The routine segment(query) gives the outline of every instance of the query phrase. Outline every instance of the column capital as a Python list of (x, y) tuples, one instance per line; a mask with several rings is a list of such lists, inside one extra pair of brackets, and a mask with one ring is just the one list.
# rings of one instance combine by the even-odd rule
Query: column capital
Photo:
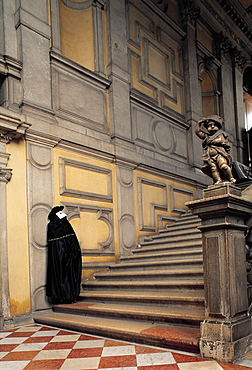
[(8, 183), (10, 180), (12, 176), (12, 169), (4, 168), (0, 167), (0, 182)]

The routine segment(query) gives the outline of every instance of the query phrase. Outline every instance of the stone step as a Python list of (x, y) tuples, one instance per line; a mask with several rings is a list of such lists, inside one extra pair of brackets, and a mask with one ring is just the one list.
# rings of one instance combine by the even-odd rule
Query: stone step
[(139, 294), (148, 292), (150, 294), (156, 291), (161, 294), (161, 292), (181, 291), (192, 291), (203, 290), (204, 286), (203, 278), (198, 278), (194, 280), (192, 279), (176, 279), (169, 281), (158, 281), (154, 280), (142, 281), (109, 281), (89, 280), (82, 283), (83, 289), (88, 290), (99, 290), (103, 290), (109, 292), (117, 290), (124, 290), (128, 294), (129, 291), (134, 292), (138, 292)]
[(79, 299), (85, 303), (86, 301), (90, 301), (102, 303), (109, 303), (114, 302), (122, 304), (128, 304), (132, 303), (137, 304), (145, 304), (154, 306), (156, 305), (160, 306), (167, 305), (175, 307), (185, 307), (196, 308), (194, 307), (203, 308), (204, 306), (204, 291), (179, 291), (172, 292), (166, 291), (161, 292), (157, 291), (146, 292), (140, 291), (124, 291), (116, 290), (118, 291), (110, 290), (107, 291), (103, 290), (95, 290), (97, 291), (86, 290), (86, 286), (87, 285), (83, 284), (83, 290), (81, 291)]
[(149, 239), (157, 240), (163, 238), (173, 236), (178, 236), (187, 235), (189, 231), (190, 234), (195, 233), (201, 235), (201, 231), (197, 228), (201, 225), (201, 221), (197, 223), (181, 225), (178, 225), (170, 226), (166, 229), (162, 230), (159, 230), (158, 234), (148, 237), (146, 237), (146, 242)]
[(202, 247), (198, 248), (192, 249), (190, 250), (180, 251), (179, 249), (175, 251), (167, 252), (167, 248), (163, 248), (165, 250), (162, 252), (159, 251), (163, 249), (159, 249), (155, 254), (155, 250), (154, 249), (152, 254), (151, 252), (153, 251), (147, 251), (151, 253), (136, 253), (133, 255), (128, 256), (124, 256), (120, 258), (120, 262), (124, 263), (125, 262), (135, 261), (141, 262), (149, 260), (154, 261), (152, 260), (159, 261), (163, 261), (168, 259), (172, 260), (177, 259), (180, 254), (182, 259), (183, 258), (190, 258), (194, 259), (196, 257), (201, 257), (202, 259)]
[(170, 307), (166, 306), (140, 305), (108, 303), (100, 302), (94, 302), (85, 300), (85, 301), (72, 304), (59, 304), (54, 306), (53, 309), (56, 312), (69, 313), (79, 315), (96, 315), (99, 317), (103, 317), (124, 318), (142, 320), (149, 320), (157, 322), (167, 322), (179, 324), (194, 325), (198, 326), (204, 319), (205, 311), (201, 308)]
[(198, 258), (183, 258), (183, 257), (178, 259), (158, 261), (153, 261), (153, 258), (151, 261), (141, 262), (132, 262), (116, 263), (109, 265), (109, 270), (112, 271), (122, 271), (120, 270), (129, 271), (141, 271), (152, 270), (153, 268), (158, 269), (167, 269), (171, 270), (172, 269), (185, 268), (189, 269), (190, 268), (202, 267), (203, 263), (203, 261), (202, 256)]
[(200, 225), (201, 227), (201, 221), (197, 216), (197, 218), (186, 220), (182, 220), (180, 219), (171, 224), (167, 225), (168, 226), (164, 229), (159, 230), (159, 233), (164, 233), (168, 230), (179, 229), (183, 229), (198, 228)]
[(142, 321), (113, 318), (103, 318), (96, 316), (88, 316), (72, 314), (47, 311), (41, 311), (34, 314), (34, 321), (39, 324), (48, 325), (95, 335), (108, 337), (116, 339), (151, 345), (157, 346), (165, 348), (170, 348), (198, 353), (199, 353), (199, 346), (200, 332), (199, 328), (188, 326), (179, 326), (168, 324), (157, 324), (152, 321)]
[(150, 240), (142, 242), (141, 245), (144, 246), (162, 244), (172, 244), (176, 243), (184, 244), (189, 243), (189, 245), (192, 241), (202, 241), (202, 236), (200, 232), (198, 231), (194, 231), (190, 232), (188, 231), (183, 234), (174, 233), (171, 235), (167, 235), (167, 234), (160, 236), (152, 236)]
[(194, 251), (196, 247), (202, 251), (202, 242), (195, 241), (195, 243), (189, 243), (163, 244), (150, 244), (146, 246), (139, 245), (136, 249), (132, 249), (132, 255), (149, 253), (156, 254), (160, 252), (170, 252), (178, 255), (185, 254), (189, 252)]
[(110, 280), (115, 280), (119, 279), (124, 281), (127, 280), (133, 281), (152, 279), (158, 280), (177, 279), (181, 279), (190, 278), (194, 279), (200, 277), (198, 278), (203, 278), (203, 268), (195, 268), (187, 269), (183, 268), (185, 269), (161, 270), (135, 271), (132, 276), (132, 271), (118, 271), (114, 272), (110, 271), (102, 272), (98, 272), (94, 274), (94, 278), (98, 280), (102, 279), (104, 281)]

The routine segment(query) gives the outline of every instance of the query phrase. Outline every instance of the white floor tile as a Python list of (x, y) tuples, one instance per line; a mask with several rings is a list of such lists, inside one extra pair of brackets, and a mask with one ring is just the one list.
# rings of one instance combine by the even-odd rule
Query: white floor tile
[(180, 370), (223, 370), (223, 368), (215, 361), (204, 361), (202, 362), (194, 362), (177, 364)]
[(72, 359), (66, 359), (61, 367), (61, 369), (59, 370), (74, 370), (93, 369), (97, 369), (99, 364), (100, 358), (101, 357), (93, 357), (95, 358), (89, 357), (91, 358), (84, 358)]
[(58, 335), (53, 338), (52, 339), (50, 342), (62, 342), (77, 341), (79, 339), (80, 335), (80, 334), (76, 334), (71, 335)]
[(59, 330), (50, 330), (46, 331), (37, 331), (30, 337), (35, 337), (50, 336), (54, 336), (58, 334)]
[(98, 369), (101, 370), (138, 370), (138, 368), (136, 367), (117, 367), (115, 368), (110, 368)]
[(2, 331), (4, 332), (0, 332), (0, 338), (4, 338), (11, 334), (13, 332), (8, 332)]
[(177, 362), (174, 359), (174, 358), (170, 352), (166, 352), (164, 353), (156, 353), (138, 354), (136, 355), (137, 359), (137, 365), (140, 366), (160, 365), (163, 364), (173, 364)]
[(103, 357), (108, 356), (116, 356), (129, 355), (133, 355), (136, 353), (135, 350), (135, 346), (133, 345), (129, 345), (125, 346), (115, 346), (107, 347), (103, 348), (102, 355)]
[(105, 340), (100, 339), (98, 340), (81, 340), (77, 341), (73, 348), (73, 349), (88, 348), (99, 348), (104, 346)]
[(28, 351), (41, 351), (47, 344), (47, 342), (42, 342), (38, 343), (27, 343), (21, 344), (15, 348), (14, 347), (13, 352)]
[(72, 349), (61, 349), (59, 350), (43, 350), (36, 355), (33, 359), (34, 360), (46, 360), (53, 359), (66, 359), (69, 354), (71, 350)]
[(2, 358), (10, 352), (0, 352), (0, 360)]
[(0, 362), (0, 370), (22, 370), (27, 366), (30, 361), (2, 361), (4, 362)]
[(0, 340), (0, 344), (18, 344), (23, 343), (26, 339), (27, 341), (27, 337), (12, 337), (10, 338), (4, 338)]

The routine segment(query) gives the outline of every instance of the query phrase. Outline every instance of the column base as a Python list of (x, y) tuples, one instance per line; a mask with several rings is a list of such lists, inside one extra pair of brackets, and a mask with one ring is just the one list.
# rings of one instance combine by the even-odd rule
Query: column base
[(218, 361), (225, 362), (233, 363), (233, 362), (241, 359), (248, 348), (252, 342), (251, 318), (246, 318), (240, 322), (232, 323), (228, 323), (216, 322), (212, 323), (206, 322), (201, 323), (201, 338), (199, 343), (201, 356), (206, 358), (210, 358)]

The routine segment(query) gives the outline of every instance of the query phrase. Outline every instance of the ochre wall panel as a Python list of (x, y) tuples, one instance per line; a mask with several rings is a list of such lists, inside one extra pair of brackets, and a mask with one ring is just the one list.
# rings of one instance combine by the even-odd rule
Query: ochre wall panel
[(151, 18), (147, 11), (141, 10), (132, 2), (129, 9), (129, 30), (130, 38), (128, 42), (128, 46), (130, 55), (130, 61), (132, 88), (154, 100), (160, 107), (168, 110), (172, 110), (180, 114), (184, 114), (183, 98), (183, 90), (184, 86), (181, 61), (182, 61), (181, 41), (177, 35), (168, 27), (155, 18)]
[(94, 70), (94, 45), (93, 24), (92, 7), (88, 9), (80, 10), (72, 9), (66, 6), (59, 0), (60, 20), (61, 52), (68, 58), (76, 62), (89, 69)]
[(27, 212), (27, 203), (26, 192), (27, 188), (26, 177), (26, 155), (25, 142), (21, 140), (17, 142), (12, 141), (8, 147), (8, 152), (11, 154), (8, 165), (12, 168), (13, 174), (12, 178), (7, 187), (7, 222), (8, 260), (9, 283), (10, 297), (10, 311), (12, 316), (18, 316), (30, 313), (31, 308), (30, 295), (29, 258), (29, 252)]

